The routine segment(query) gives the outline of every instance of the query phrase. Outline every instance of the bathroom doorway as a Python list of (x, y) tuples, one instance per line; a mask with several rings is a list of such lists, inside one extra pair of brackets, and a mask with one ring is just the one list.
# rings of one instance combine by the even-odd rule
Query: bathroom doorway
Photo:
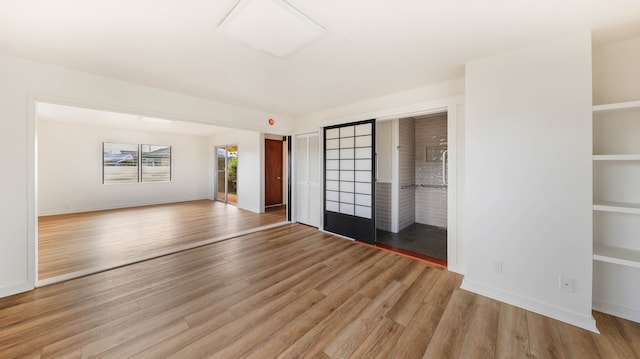
[[(448, 147), (447, 112), (417, 116), (382, 122), (376, 138), (378, 157), (378, 180), (376, 184), (377, 245), (398, 252), (406, 254), (446, 266), (447, 262), (447, 223), (448, 179)], [(393, 199), (395, 192), (397, 199)]]

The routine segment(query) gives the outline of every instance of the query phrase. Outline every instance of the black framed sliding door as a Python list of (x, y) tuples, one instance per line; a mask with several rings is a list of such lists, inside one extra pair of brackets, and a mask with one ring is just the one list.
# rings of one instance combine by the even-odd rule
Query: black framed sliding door
[(324, 230), (369, 243), (375, 243), (376, 230), (375, 221), (375, 119), (327, 127), (324, 128)]

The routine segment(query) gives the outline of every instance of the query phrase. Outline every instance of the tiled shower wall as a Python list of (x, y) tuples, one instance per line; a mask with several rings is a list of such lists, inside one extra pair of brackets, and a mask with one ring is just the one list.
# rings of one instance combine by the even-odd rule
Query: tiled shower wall
[(443, 186), (442, 151), (447, 148), (447, 117), (445, 113), (441, 116), (415, 120), (415, 222), (445, 228), (447, 227), (447, 189)]
[(400, 184), (399, 203), (399, 231), (416, 222), (415, 191), (414, 186), (416, 173), (415, 166), (416, 161), (415, 154), (415, 127), (416, 121), (412, 118), (399, 120), (399, 180)]
[(391, 183), (385, 182), (376, 182), (376, 228), (389, 232), (391, 232)]

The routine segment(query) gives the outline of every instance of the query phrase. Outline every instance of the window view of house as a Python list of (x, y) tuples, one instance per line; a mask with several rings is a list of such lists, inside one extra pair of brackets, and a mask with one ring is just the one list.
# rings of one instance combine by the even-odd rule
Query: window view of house
[(139, 146), (135, 144), (109, 143), (104, 141), (103, 146), (103, 184), (134, 183), (138, 183), (138, 172)]
[(141, 145), (141, 182), (167, 182), (171, 181), (171, 146), (161, 145)]
[(103, 184), (133, 183), (144, 182), (171, 182), (171, 169), (172, 155), (171, 146), (165, 145), (147, 145), (113, 143), (103, 142)]

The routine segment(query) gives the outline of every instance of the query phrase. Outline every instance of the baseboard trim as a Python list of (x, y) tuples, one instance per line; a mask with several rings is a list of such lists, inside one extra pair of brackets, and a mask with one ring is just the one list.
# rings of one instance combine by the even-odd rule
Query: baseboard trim
[(34, 289), (34, 287), (31, 283), (27, 282), (23, 282), (19, 283), (3, 287), (0, 288), (0, 298), (6, 297), (25, 292), (29, 291)]
[(640, 310), (631, 308), (608, 302), (595, 299), (593, 301), (593, 308), (594, 310), (622, 318), (632, 321), (640, 323)]
[(510, 293), (491, 288), (464, 278), (461, 287), (462, 289), (493, 299), (522, 308), (529, 311), (545, 316), (591, 331), (595, 333), (599, 333), (595, 320), (592, 315), (586, 316), (549, 305)]
[(203, 198), (191, 198), (179, 199), (167, 201), (157, 201), (137, 203), (136, 204), (120, 205), (100, 207), (85, 208), (81, 209), (76, 209), (57, 211), (47, 211), (39, 212), (37, 216), (49, 216), (71, 214), (90, 212), (106, 211), (113, 210), (131, 208), (150, 206), (160, 205), (165, 204), (175, 204), (183, 202), (187, 202), (205, 200), (211, 200), (204, 196)]
[(261, 231), (286, 225), (292, 223), (287, 221), (281, 222), (254, 228), (231, 234), (202, 241), (187, 244), (168, 250), (145, 255), (132, 260), (115, 263), (99, 267), (95, 267), (37, 281), (35, 287), (40, 287), (70, 280), (129, 265), (160, 257), (171, 254), (180, 252), (215, 243)]

